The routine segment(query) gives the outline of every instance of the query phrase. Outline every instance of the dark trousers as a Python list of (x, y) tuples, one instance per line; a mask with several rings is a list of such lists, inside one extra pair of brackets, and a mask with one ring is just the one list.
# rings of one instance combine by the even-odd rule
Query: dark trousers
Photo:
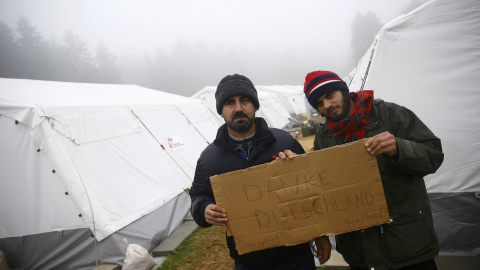
[(280, 260), (272, 264), (264, 265), (246, 265), (235, 261), (235, 270), (316, 270), (313, 254), (309, 252), (305, 253), (287, 260)]
[[(421, 263), (401, 268), (395, 268), (395, 270), (438, 270), (434, 259), (432, 259)], [(350, 267), (351, 270), (368, 270), (370, 269), (364, 268)], [(393, 267), (392, 270), (394, 269)]]

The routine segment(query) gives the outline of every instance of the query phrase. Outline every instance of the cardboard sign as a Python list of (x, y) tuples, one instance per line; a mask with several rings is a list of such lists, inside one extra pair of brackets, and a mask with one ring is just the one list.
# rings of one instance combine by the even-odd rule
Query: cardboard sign
[(376, 158), (367, 152), (364, 146), (366, 139), (352, 143), (334, 147), (298, 156), (291, 160), (280, 160), (242, 170), (211, 177), (211, 182), (217, 204), (226, 209), (228, 218), (227, 229), (235, 238), (239, 254), (285, 245), (294, 245), (308, 241), (323, 235), (334, 235), (382, 224), (389, 222), (389, 216)]

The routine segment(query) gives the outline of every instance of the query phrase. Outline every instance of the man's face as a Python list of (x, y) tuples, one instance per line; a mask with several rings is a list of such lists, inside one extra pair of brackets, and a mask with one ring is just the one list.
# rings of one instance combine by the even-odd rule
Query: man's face
[(346, 92), (338, 90), (334, 90), (327, 93), (318, 98), (316, 102), (316, 108), (329, 120), (335, 122), (345, 119), (349, 115), (350, 109), (350, 101), (349, 94)]
[(245, 97), (239, 96), (235, 96), (230, 98), (223, 104), (222, 111), (222, 117), (224, 118), (228, 128), (236, 133), (242, 134), (250, 131), (252, 127), (255, 122), (255, 115), (256, 109), (254, 105), (250, 99)]

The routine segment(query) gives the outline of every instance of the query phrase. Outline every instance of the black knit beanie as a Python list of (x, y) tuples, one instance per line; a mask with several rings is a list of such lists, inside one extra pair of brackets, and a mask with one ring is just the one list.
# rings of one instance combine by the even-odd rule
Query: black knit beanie
[(241, 96), (249, 98), (257, 109), (260, 107), (257, 92), (252, 82), (246, 77), (242, 75), (236, 74), (228, 75), (221, 80), (218, 86), (215, 94), (216, 102), (216, 107), (217, 111), (221, 116), (223, 106), (226, 101), (230, 98), (234, 96)]

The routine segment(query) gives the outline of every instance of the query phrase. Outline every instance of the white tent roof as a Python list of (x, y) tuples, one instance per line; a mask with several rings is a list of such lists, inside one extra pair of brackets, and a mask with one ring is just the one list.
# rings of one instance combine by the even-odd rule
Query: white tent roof
[(301, 114), (306, 112), (307, 108), (307, 102), (303, 90), (303, 86), (279, 85), (273, 85), (269, 86), (256, 86), (256, 89), (260, 91), (272, 93), (280, 97), (282, 103), (281, 103), (290, 114)]
[(222, 117), (217, 113), (216, 106), (215, 96), (216, 87), (208, 86), (202, 89), (190, 97), (194, 99), (203, 101), (207, 106), (207, 107), (211, 112), (216, 117), (219, 122), (224, 123), (224, 121)]
[[(257, 91), (260, 105), (260, 107), (256, 114), (256, 116), (264, 118), (270, 127), (278, 128), (280, 129), (289, 123), (289, 118), (294, 114), (300, 114), (306, 112), (305, 100), (302, 89), (297, 86), (255, 86)], [(216, 87), (209, 86), (202, 89), (193, 95), (192, 98), (204, 101), (210, 110), (215, 113), (220, 122), (224, 122), (220, 115), (217, 114), (216, 110), (215, 95)]]
[(480, 106), (480, 93), (479, 89), (480, 79), (480, 1), (430, 1), (419, 8), (394, 20), (383, 27), (372, 46), (346, 80), (349, 84), (352, 91), (362, 88), (375, 90), (375, 98), (380, 98), (400, 104), (410, 109), (417, 114), (442, 141), (443, 150), (445, 154), (445, 161), (436, 173), (426, 178), (427, 189), (431, 192), (480, 191), (480, 179), (477, 174), (480, 170), (480, 145), (478, 139), (480, 132)]
[(480, 232), (479, 206), (480, 182), (480, 145), (479, 141), (480, 127), (480, 90), (480, 1), (476, 0), (458, 1), (454, 0), (431, 0), (413, 11), (394, 20), (383, 27), (370, 48), (356, 67), (345, 80), (349, 85), (351, 91), (364, 90), (374, 90), (375, 97), (397, 103), (410, 109), (441, 139), (444, 155), (444, 162), (436, 173), (426, 176), (425, 181), (433, 213), (434, 223), (440, 244), (440, 253), (444, 255), (476, 256), (480, 255), (478, 236)]
[[(0, 238), (33, 234), (89, 226), (99, 241), (132, 222), (158, 208), (182, 192), (192, 182), (197, 159), (205, 147), (214, 139), (219, 123), (201, 101), (131, 85), (113, 85), (69, 83), (28, 80), (0, 79), (0, 122), (2, 129), (0, 140), (2, 169), (0, 173), (2, 184), (0, 191)], [(57, 183), (51, 182), (53, 169)], [(45, 156), (38, 161), (38, 154)], [(83, 219), (78, 218), (79, 212)]]

